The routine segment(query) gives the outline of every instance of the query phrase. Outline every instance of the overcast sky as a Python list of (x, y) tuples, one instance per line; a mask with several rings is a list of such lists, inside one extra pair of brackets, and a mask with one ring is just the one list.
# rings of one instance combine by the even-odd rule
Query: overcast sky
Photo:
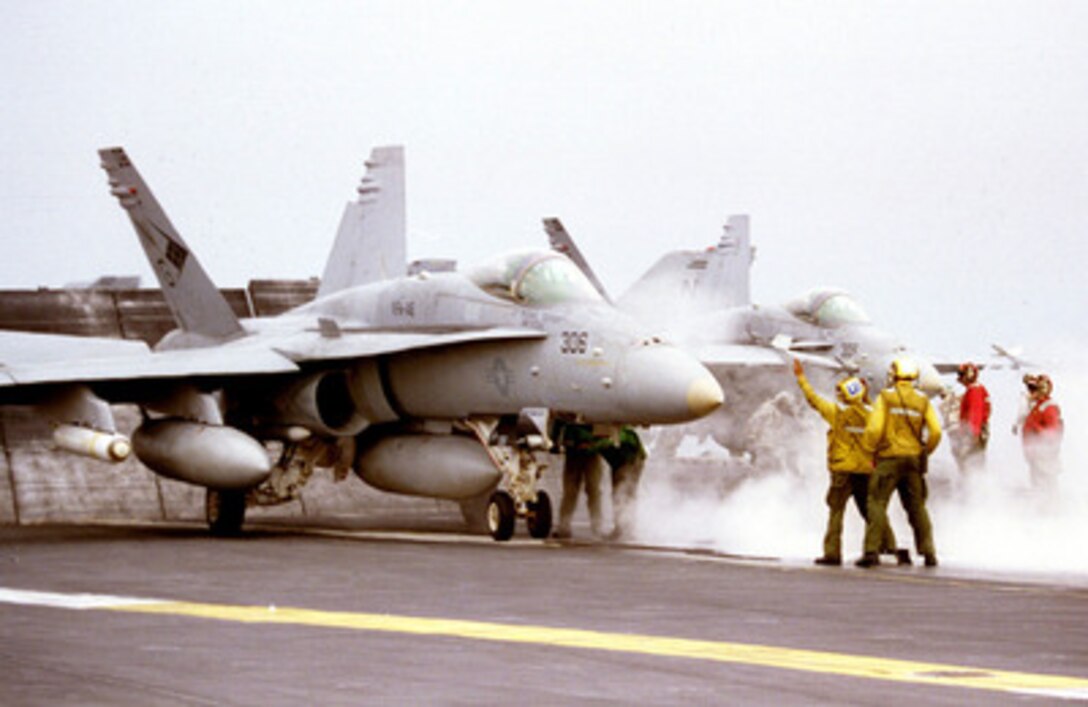
[(713, 245), (729, 213), (749, 213), (758, 254), (752, 281), (756, 300), (776, 304), (820, 283), (852, 290), (877, 321), (930, 351), (986, 351), (991, 341), (1028, 346), (1088, 342), (1088, 3), (1078, 2), (411, 2), (37, 2), (0, 3), (4, 40), (0, 45), (0, 229), (6, 248), (0, 263), (0, 288), (58, 286), (108, 273), (150, 275), (126, 218), (108, 191), (95, 151), (112, 144), (124, 146), (214, 280), (236, 286), (250, 278), (319, 276), (345, 201), (351, 199), (371, 146), (403, 143), (407, 153), (409, 257), (446, 256), (473, 263), (498, 250), (545, 244), (540, 218), (560, 215), (610, 289), (621, 291), (668, 249)]

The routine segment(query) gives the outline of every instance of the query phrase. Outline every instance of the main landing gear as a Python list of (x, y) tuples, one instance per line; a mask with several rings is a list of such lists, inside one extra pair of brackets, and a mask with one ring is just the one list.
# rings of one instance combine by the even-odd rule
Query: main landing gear
[(206, 492), (206, 501), (205, 506), (206, 518), (211, 534), (218, 537), (233, 537), (239, 535), (245, 518), (247, 492), (243, 490), (218, 490), (208, 488)]

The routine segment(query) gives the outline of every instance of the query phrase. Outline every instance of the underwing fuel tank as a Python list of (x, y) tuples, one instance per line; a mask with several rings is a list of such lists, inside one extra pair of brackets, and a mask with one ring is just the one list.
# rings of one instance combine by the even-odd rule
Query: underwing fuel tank
[(60, 449), (84, 456), (110, 462), (117, 462), (124, 461), (129, 455), (131, 451), (131, 442), (123, 435), (113, 432), (105, 432), (75, 425), (59, 425), (54, 431), (53, 438), (55, 443)]
[(269, 476), (272, 466), (264, 445), (236, 428), (169, 418), (145, 421), (132, 436), (133, 450), (139, 460), (149, 468), (162, 476), (215, 489), (246, 489), (257, 485)]
[(454, 435), (403, 434), (381, 438), (362, 450), (356, 460), (355, 471), (364, 482), (380, 490), (397, 493), (455, 500), (466, 499), (483, 493), (499, 482), (500, 474), (489, 458), (483, 446), (473, 438)]

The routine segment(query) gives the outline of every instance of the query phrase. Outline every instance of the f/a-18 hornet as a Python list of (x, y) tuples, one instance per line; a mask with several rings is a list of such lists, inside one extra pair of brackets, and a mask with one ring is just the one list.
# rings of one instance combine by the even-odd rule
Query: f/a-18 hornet
[[(707, 429), (722, 445), (739, 452), (746, 446), (747, 426), (757, 405), (770, 404), (785, 390), (794, 390), (789, 359), (796, 358), (816, 370), (840, 375), (847, 372), (866, 378), (872, 390), (880, 389), (892, 359), (906, 354), (920, 364), (919, 388), (932, 396), (943, 389), (940, 372), (955, 370), (955, 364), (934, 364), (929, 356), (912, 350), (898, 336), (873, 324), (857, 300), (842, 289), (818, 286), (782, 306), (762, 306), (751, 301), (749, 277), (755, 251), (750, 242), (748, 215), (731, 215), (717, 245), (703, 250), (678, 250), (665, 254), (616, 302), (620, 308), (659, 329), (697, 357), (731, 393), (727, 408), (695, 427)], [(607, 296), (576, 244), (558, 219), (543, 220), (552, 248), (567, 255), (584, 270), (603, 296)]]
[[(464, 272), (404, 272), (403, 252), (383, 246), (403, 242), (405, 218), (403, 153), (400, 146), (374, 149), (356, 201), (348, 205), (316, 300), (274, 318), (238, 320), (120, 147), (99, 151), (112, 193), (128, 214), (179, 326), (150, 350), (139, 342), (9, 333), (0, 336), (0, 402), (36, 405), (56, 423), (54, 438), (62, 448), (108, 460), (124, 459), (130, 452), (155, 473), (207, 488), (207, 519), (214, 534), (238, 533), (248, 504), (272, 504), (293, 499), (315, 465), (352, 469), (367, 484), (391, 492), (462, 501), (491, 493), (487, 505), (487, 526), (498, 541), (512, 537), (516, 517), (524, 517), (532, 537), (546, 537), (551, 527), (551, 500), (537, 487), (552, 423), (566, 420), (600, 425), (681, 423), (707, 414), (722, 404), (722, 389), (706, 369), (687, 353), (665, 343), (604, 301), (578, 268), (562, 255), (546, 251), (518, 251)], [(111, 403), (135, 403), (145, 415), (129, 440), (116, 430)]]

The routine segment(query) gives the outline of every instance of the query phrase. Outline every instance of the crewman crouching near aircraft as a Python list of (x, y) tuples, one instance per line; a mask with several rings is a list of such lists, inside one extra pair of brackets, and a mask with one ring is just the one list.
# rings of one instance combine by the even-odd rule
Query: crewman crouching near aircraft
[(988, 390), (979, 381), (979, 368), (975, 363), (967, 362), (959, 366), (956, 379), (966, 388), (960, 400), (958, 423), (954, 436), (950, 436), (953, 454), (961, 471), (968, 473), (982, 469), (985, 463), (985, 452), (990, 433), (989, 424), (991, 408)]
[(928, 399), (913, 386), (920, 373), (917, 364), (910, 359), (896, 358), (889, 368), (890, 385), (878, 394), (862, 439), (862, 448), (876, 456), (876, 465), (870, 481), (864, 555), (856, 563), (860, 568), (880, 565), (879, 552), (888, 527), (887, 506), (893, 491), (897, 491), (913, 531), (917, 554), (923, 555), (926, 567), (936, 567), (937, 559), (930, 517), (926, 508), (927, 487), (925, 476), (928, 457), (938, 446), (942, 433), (936, 411)]
[(583, 486), (585, 490), (592, 531), (595, 536), (603, 536), (601, 501), (602, 468), (600, 450), (604, 442), (593, 434), (592, 426), (579, 424), (564, 424), (556, 438), (564, 453), (563, 486), (557, 524), (552, 536), (561, 540), (572, 537), (571, 524)]
[(1053, 384), (1048, 375), (1042, 374), (1032, 377), (1024, 377), (1029, 396), (1030, 407), (1022, 426), (1023, 452), (1029, 468), (1032, 486), (1042, 491), (1052, 492), (1056, 486), (1057, 476), (1061, 473), (1060, 452), (1064, 426), (1060, 408), (1051, 398)]
[[(807, 380), (801, 363), (794, 359), (793, 368), (798, 383), (807, 401), (830, 425), (827, 436), (827, 460), (831, 481), (825, 498), (830, 512), (823, 544), (823, 555), (814, 561), (819, 565), (838, 566), (842, 564), (841, 544), (845, 507), (852, 496), (863, 519), (868, 519), (867, 502), (873, 457), (861, 448), (861, 437), (870, 415), (867, 390), (863, 381), (856, 377), (846, 377), (836, 385), (838, 404), (818, 395)], [(896, 540), (890, 524), (885, 524), (886, 533), (880, 548), (882, 552), (895, 553), (900, 564), (910, 564), (909, 550), (896, 550)]]
[(633, 534), (636, 517), (636, 506), (638, 487), (647, 454), (635, 429), (625, 425), (620, 431), (617, 439), (601, 449), (600, 453), (611, 469), (613, 518), (613, 529), (609, 537), (610, 541), (628, 538)]

